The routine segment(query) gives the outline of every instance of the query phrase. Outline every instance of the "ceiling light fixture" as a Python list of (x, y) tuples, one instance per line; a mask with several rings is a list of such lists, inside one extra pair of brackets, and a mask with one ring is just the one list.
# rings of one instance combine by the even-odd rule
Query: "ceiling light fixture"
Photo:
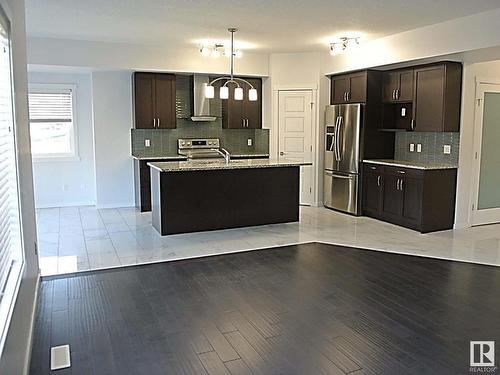
[[(214, 44), (201, 44), (199, 50), (202, 55), (206, 57), (210, 56), (214, 58), (218, 58), (222, 55), (228, 57), (230, 56), (230, 51), (231, 51), (230, 47), (223, 44), (216, 43)], [(242, 51), (234, 49), (235, 57), (240, 58), (242, 57)]]
[(247, 84), (250, 88), (248, 91), (248, 101), (258, 101), (258, 94), (256, 89), (247, 81), (241, 78), (234, 77), (234, 59), (237, 55), (239, 51), (234, 51), (234, 33), (239, 29), (233, 28), (229, 28), (228, 30), (231, 34), (230, 51), (229, 49), (230, 57), (230, 77), (220, 77), (213, 80), (207, 85), (205, 87), (205, 98), (214, 98), (215, 92), (213, 84), (216, 82), (224, 80), (227, 81), (219, 88), (219, 97), (222, 99), (229, 99), (229, 89), (227, 85), (232, 84), (236, 86), (234, 90), (234, 100), (243, 100), (244, 91), (242, 87), (240, 87), (240, 83)]
[(330, 44), (330, 54), (332, 55), (336, 55), (346, 50), (355, 46), (359, 45), (359, 37), (350, 38), (348, 37), (342, 37), (337, 40), (338, 41), (332, 42)]

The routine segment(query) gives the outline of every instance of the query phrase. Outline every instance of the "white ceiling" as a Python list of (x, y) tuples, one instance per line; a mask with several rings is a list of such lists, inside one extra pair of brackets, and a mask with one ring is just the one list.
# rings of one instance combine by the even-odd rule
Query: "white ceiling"
[(485, 11), (500, 7), (499, 0), (290, 0), (94, 0), (26, 0), (28, 34), (34, 36), (103, 41), (155, 44), (168, 46), (194, 45), (200, 39), (227, 39), (226, 27), (237, 26), (240, 30), (235, 39), (248, 43), (248, 47), (267, 52), (308, 51), (324, 49), (329, 39), (353, 32), (362, 34), (364, 40), (371, 39)]

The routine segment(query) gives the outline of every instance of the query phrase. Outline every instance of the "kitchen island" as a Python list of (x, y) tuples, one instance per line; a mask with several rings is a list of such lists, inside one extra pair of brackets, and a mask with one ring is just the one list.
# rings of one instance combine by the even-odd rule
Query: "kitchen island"
[(227, 163), (222, 160), (198, 160), (159, 162), (147, 163), (151, 169), (152, 222), (156, 230), (162, 235), (280, 223), (299, 221), (300, 166), (311, 165), (311, 163), (281, 161), (270, 159), (254, 159), (232, 160)]

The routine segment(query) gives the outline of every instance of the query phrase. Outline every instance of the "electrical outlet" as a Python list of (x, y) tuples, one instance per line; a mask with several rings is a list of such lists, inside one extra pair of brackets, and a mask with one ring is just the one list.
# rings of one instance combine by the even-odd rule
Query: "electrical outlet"
[(410, 143), (409, 146), (409, 150), (410, 152), (414, 152), (415, 150), (415, 145), (414, 143)]
[(401, 117), (405, 117), (406, 115), (406, 109), (407, 108), (403, 107), (401, 109)]
[(421, 153), (422, 151), (422, 145), (421, 144), (417, 144), (417, 153)]
[(444, 145), (443, 148), (443, 153), (446, 154), (451, 154), (451, 145)]
[(247, 141), (247, 145), (250, 146), (252, 146), (252, 140), (250, 137)]
[(145, 147), (149, 147), (151, 146), (151, 142), (150, 139), (145, 139)]

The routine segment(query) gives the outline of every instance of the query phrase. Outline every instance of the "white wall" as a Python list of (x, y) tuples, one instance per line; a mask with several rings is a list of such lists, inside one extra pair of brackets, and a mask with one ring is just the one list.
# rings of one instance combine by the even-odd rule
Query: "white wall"
[[(70, 40), (47, 38), (28, 38), (28, 58), (29, 64), (53, 66), (66, 66), (87, 67), (92, 69), (111, 70), (118, 69), (183, 72), (227, 73), (229, 69), (229, 59), (221, 57), (216, 59), (204, 57), (199, 53), (196, 44), (188, 48), (176, 48), (172, 46), (152, 46), (118, 43)], [(256, 53), (249, 51), (244, 51), (244, 57), (235, 61), (235, 71), (240, 75), (268, 76), (268, 54)]]
[(132, 126), (132, 98), (131, 71), (103, 71), (92, 73), (92, 86), (95, 156), (96, 194), (96, 200), (97, 206), (102, 208), (111, 207), (135, 206), (134, 192), (133, 161), (131, 154), (130, 130)]
[(30, 71), (28, 77), (29, 83), (70, 84), (76, 85), (76, 93), (75, 98), (76, 104), (75, 123), (77, 127), (78, 155), (79, 161), (60, 161), (40, 162), (35, 160), (33, 166), (35, 189), (35, 202), (37, 208), (84, 205), (95, 205), (94, 145), (93, 136), (92, 111), (91, 80), (91, 73), (64, 73), (36, 72)]
[(386, 37), (362, 44), (353, 51), (332, 57), (326, 51), (322, 56), (322, 71), (326, 74), (391, 64), (414, 60), (459, 53), (492, 47), (500, 45), (500, 33), (498, 33), (498, 21), (500, 17), (500, 9), (489, 11), (416, 29)]
[(35, 253), (34, 245), (36, 240), (35, 214), (33, 194), (32, 169), (28, 120), (27, 97), (27, 70), (24, 0), (0, 0), (11, 21), (12, 33), (12, 50), (15, 111), (16, 122), (15, 127), (18, 156), (18, 176), (20, 188), (21, 221), (25, 262), (25, 266), (6, 341), (0, 360), (0, 374), (16, 375), (28, 373), (27, 367), (31, 349), (31, 340), (38, 276), (38, 259)]

